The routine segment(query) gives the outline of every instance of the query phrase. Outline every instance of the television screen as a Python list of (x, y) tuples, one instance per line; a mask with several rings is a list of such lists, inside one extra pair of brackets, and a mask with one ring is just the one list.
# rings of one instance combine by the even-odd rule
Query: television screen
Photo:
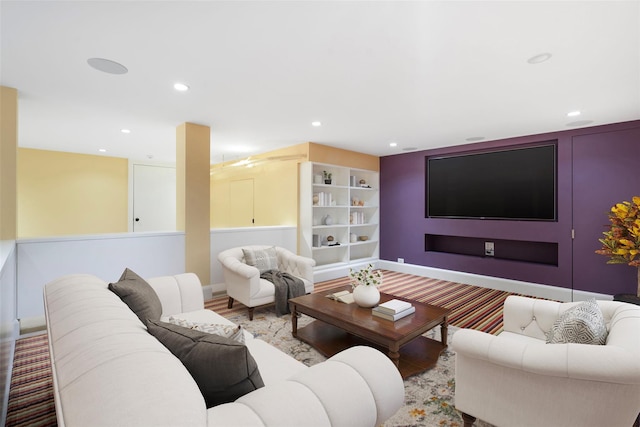
[(427, 217), (555, 221), (556, 219), (556, 144), (546, 144), (537, 146), (488, 152), (441, 157), (427, 157), (426, 187), (427, 191)]

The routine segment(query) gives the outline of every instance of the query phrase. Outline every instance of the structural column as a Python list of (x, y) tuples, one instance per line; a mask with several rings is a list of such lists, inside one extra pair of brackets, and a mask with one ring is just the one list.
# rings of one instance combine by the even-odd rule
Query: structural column
[(197, 274), (202, 284), (206, 286), (210, 284), (211, 259), (210, 252), (210, 127), (189, 123), (184, 123), (176, 128), (176, 220), (177, 230), (185, 232), (185, 271)]
[(16, 216), (17, 212), (17, 171), (16, 166), (17, 160), (18, 96), (17, 89), (0, 86), (0, 240), (15, 240), (17, 232)]

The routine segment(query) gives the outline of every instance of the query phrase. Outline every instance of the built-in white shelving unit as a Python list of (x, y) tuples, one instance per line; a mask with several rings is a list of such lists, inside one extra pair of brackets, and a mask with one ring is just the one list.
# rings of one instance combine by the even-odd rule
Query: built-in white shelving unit
[[(348, 267), (378, 261), (379, 255), (379, 172), (311, 162), (300, 163), (300, 217), (299, 246), (300, 254), (316, 260), (316, 271), (329, 270), (344, 270)], [(323, 171), (331, 173), (332, 178), (330, 184), (325, 183)]]

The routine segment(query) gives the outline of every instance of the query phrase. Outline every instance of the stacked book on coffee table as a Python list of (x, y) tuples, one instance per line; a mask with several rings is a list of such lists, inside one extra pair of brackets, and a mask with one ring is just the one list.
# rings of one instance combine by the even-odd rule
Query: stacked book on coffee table
[(393, 299), (380, 304), (372, 309), (372, 314), (378, 317), (393, 321), (403, 318), (415, 312), (415, 307), (409, 302), (396, 299)]

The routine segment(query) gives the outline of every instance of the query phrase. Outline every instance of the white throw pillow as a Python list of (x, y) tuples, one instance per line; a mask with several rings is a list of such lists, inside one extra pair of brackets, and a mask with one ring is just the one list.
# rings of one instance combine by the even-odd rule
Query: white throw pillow
[(244, 254), (245, 262), (248, 265), (258, 268), (261, 274), (267, 271), (278, 269), (277, 258), (275, 247), (258, 250), (242, 249)]
[(186, 328), (217, 335), (232, 339), (242, 344), (245, 343), (244, 331), (242, 326), (218, 324), (191, 322), (171, 316), (168, 320), (169, 323)]

